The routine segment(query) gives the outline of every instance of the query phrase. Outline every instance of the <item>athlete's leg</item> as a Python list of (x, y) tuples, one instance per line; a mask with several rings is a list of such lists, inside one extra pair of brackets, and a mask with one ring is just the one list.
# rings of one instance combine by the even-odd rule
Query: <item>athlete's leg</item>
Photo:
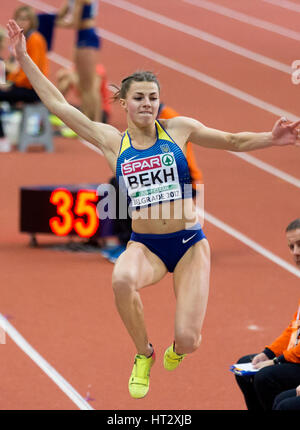
[(70, 69), (59, 69), (56, 75), (57, 85), (57, 86), (59, 90), (63, 95), (67, 95), (67, 94), (71, 88), (77, 85), (77, 81), (76, 72)]
[(144, 318), (143, 307), (140, 296), (139, 290), (144, 287), (156, 283), (166, 274), (167, 270), (163, 262), (144, 245), (136, 242), (130, 242), (127, 248), (118, 259), (115, 265), (112, 278), (112, 282), (116, 305), (124, 324), (136, 347), (138, 354), (148, 356), (152, 353), (152, 349), (149, 343)]
[(75, 51), (75, 62), (79, 80), (78, 84), (82, 102), (81, 109), (84, 114), (94, 121), (100, 121), (101, 115), (101, 102), (99, 88), (98, 86), (99, 82), (96, 72), (97, 57), (99, 50), (87, 47), (85, 48), (77, 48)]
[(206, 311), (209, 289), (210, 263), (210, 248), (207, 239), (202, 239), (190, 248), (184, 255), (178, 263), (174, 272), (174, 289), (176, 297), (175, 332), (175, 352), (178, 354), (184, 354), (193, 352), (199, 347), (201, 340), (201, 331)]

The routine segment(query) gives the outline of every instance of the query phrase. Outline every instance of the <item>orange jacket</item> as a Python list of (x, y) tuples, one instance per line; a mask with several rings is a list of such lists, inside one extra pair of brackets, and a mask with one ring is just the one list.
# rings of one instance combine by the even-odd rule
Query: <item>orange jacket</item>
[[(46, 39), (37, 31), (33, 31), (26, 40), (26, 46), (28, 54), (36, 65), (37, 65), (44, 75), (48, 76), (48, 69), (47, 48)], [(32, 89), (32, 86), (24, 72), (20, 67), (17, 71), (8, 74), (7, 80), (14, 83), (18, 87), (23, 87), (27, 88)]]
[[(193, 188), (195, 189), (197, 184), (203, 183), (203, 178), (201, 170), (198, 168), (192, 147), (192, 143), (188, 141), (187, 148), (186, 157), (191, 175)], [(179, 114), (173, 109), (168, 106), (163, 105), (162, 104), (158, 115), (158, 119), (169, 119), (180, 115)]]
[(298, 311), (294, 314), (293, 319), (288, 326), (282, 333), (274, 342), (267, 346), (276, 356), (282, 355), (283, 354), (286, 361), (296, 363), (300, 363), (300, 323), (299, 319), (300, 309), (300, 301)]
[(96, 69), (96, 73), (100, 76), (101, 80), (100, 91), (100, 95), (102, 99), (102, 106), (103, 110), (109, 114), (111, 110), (110, 95), (110, 93), (108, 87), (108, 83), (106, 71), (103, 65), (101, 64), (97, 64)]

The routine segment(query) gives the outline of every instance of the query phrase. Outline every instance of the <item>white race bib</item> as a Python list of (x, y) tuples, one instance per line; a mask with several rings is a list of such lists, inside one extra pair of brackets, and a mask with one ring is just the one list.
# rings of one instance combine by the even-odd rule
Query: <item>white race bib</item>
[(182, 197), (181, 187), (179, 182), (177, 166), (174, 154), (170, 152), (166, 153), (135, 160), (130, 159), (121, 164), (122, 173), (128, 193), (132, 203), (132, 207), (138, 206), (142, 207), (150, 204), (179, 199), (183, 198)]

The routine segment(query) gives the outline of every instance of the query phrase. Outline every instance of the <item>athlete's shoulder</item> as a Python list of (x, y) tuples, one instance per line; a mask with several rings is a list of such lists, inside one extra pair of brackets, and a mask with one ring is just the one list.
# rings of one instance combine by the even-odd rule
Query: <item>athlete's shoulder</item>
[(103, 123), (93, 122), (94, 126), (95, 133), (94, 134), (95, 140), (99, 141), (105, 147), (115, 153), (117, 153), (122, 137), (123, 134), (116, 128), (112, 125)]
[(163, 127), (169, 132), (191, 132), (196, 128), (203, 127), (204, 125), (197, 120), (194, 119), (189, 117), (182, 116), (178, 116), (178, 117), (171, 118), (169, 119), (159, 120)]
[(116, 136), (123, 137), (121, 136), (125, 133), (120, 131), (120, 130), (113, 126), (109, 124), (101, 122), (94, 122), (94, 124), (106, 132)]

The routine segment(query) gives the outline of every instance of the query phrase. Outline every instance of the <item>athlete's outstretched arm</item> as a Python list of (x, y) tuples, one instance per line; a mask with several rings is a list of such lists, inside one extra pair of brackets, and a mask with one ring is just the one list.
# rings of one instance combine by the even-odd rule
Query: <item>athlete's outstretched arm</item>
[(218, 149), (222, 149), (231, 151), (240, 152), (255, 150), (265, 148), (270, 146), (299, 145), (300, 140), (299, 133), (300, 120), (295, 122), (291, 122), (283, 118), (278, 119), (271, 132), (262, 132), (260, 133), (250, 132), (230, 133), (206, 127), (198, 121), (190, 118), (181, 117), (177, 119), (179, 126), (186, 130), (187, 135), (187, 139), (196, 144), (207, 147)]
[(66, 124), (80, 136), (102, 150), (106, 154), (114, 149), (114, 144), (119, 138), (120, 132), (112, 126), (106, 124), (93, 122), (77, 109), (70, 105), (56, 87), (47, 79), (28, 55), (26, 49), (26, 43), (23, 31), (14, 20), (10, 20), (7, 26), (11, 45), (14, 51), (17, 59), (21, 66), (41, 100), (50, 111), (61, 119)]

